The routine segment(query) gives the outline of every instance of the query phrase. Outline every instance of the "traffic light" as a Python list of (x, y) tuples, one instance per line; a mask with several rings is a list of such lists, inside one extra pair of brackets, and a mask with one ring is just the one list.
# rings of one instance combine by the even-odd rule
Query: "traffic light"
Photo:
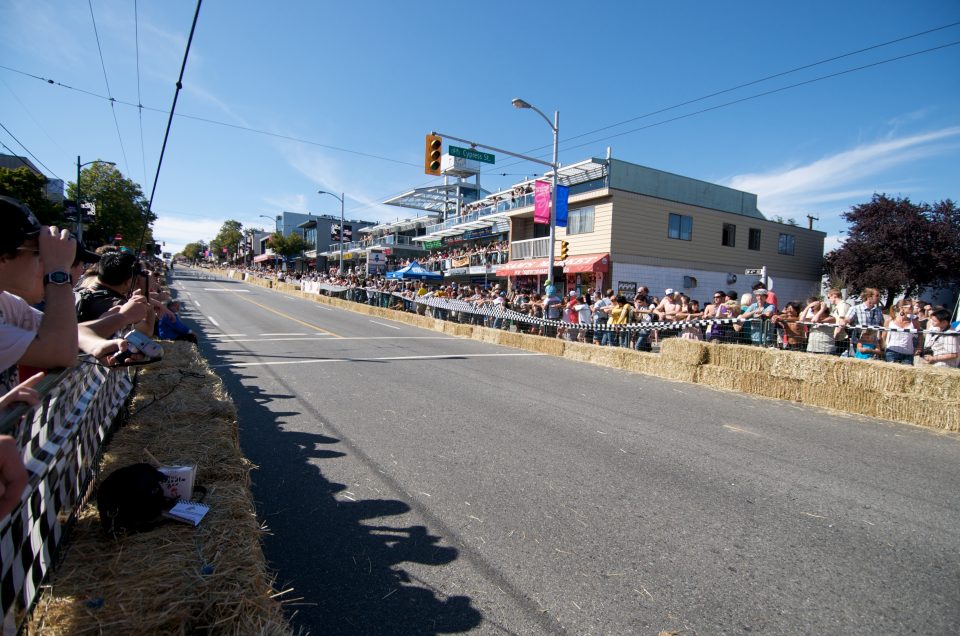
[(425, 161), (424, 165), (426, 174), (438, 176), (441, 174), (440, 170), (441, 164), (440, 160), (442, 155), (442, 137), (432, 134), (426, 135), (425, 152)]
[(567, 260), (569, 253), (569, 243), (566, 241), (560, 241), (560, 250), (559, 259), (563, 261)]

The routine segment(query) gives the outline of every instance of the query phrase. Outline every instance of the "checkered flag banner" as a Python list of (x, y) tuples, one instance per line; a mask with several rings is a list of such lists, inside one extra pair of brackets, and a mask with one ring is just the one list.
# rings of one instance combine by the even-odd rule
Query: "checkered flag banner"
[(13, 634), (36, 599), (41, 584), (52, 568), (63, 536), (63, 522), (73, 519), (96, 468), (102, 443), (132, 387), (129, 370), (110, 370), (98, 364), (87, 363), (65, 372), (39, 405), (32, 409), (15, 424), (13, 435), (17, 441), (29, 474), (29, 483), (18, 506), (5, 518), (0, 520), (0, 597), (4, 619), (4, 634)]

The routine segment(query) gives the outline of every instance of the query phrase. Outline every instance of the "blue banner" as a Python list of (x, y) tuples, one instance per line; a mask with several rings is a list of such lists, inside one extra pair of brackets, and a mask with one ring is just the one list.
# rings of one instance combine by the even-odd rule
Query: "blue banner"
[(556, 209), (555, 223), (556, 227), (567, 227), (568, 209), (569, 187), (564, 185), (557, 185), (556, 200), (557, 211)]

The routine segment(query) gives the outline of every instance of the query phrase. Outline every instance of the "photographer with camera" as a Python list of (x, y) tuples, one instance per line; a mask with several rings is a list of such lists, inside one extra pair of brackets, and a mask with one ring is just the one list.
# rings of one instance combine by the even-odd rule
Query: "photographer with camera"
[(929, 316), (928, 323), (928, 334), (925, 340), (925, 348), (922, 356), (917, 359), (919, 363), (942, 367), (957, 368), (960, 364), (960, 332), (951, 328), (950, 315), (948, 310), (942, 308), (934, 310)]

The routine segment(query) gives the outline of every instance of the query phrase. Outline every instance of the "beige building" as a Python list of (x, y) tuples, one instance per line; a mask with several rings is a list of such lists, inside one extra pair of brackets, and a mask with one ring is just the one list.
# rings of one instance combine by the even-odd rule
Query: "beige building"
[[(770, 283), (782, 304), (790, 300), (803, 300), (820, 290), (824, 232), (767, 220), (757, 208), (757, 195), (609, 158), (588, 160), (559, 169), (560, 183), (570, 186), (568, 227), (556, 230), (556, 240), (568, 242), (569, 258), (561, 264), (557, 247), (556, 265), (564, 265), (563, 289), (596, 287), (626, 290), (646, 285), (654, 295), (661, 296), (666, 288), (677, 289), (700, 301), (709, 299), (715, 289), (746, 291), (760, 278), (743, 272), (766, 267)], [(510, 261), (498, 269), (498, 276), (510, 278), (513, 285), (536, 287), (547, 274), (548, 226), (534, 223), (532, 195), (527, 194), (490, 216), (510, 218)], [(505, 192), (489, 196), (505, 200)]]

